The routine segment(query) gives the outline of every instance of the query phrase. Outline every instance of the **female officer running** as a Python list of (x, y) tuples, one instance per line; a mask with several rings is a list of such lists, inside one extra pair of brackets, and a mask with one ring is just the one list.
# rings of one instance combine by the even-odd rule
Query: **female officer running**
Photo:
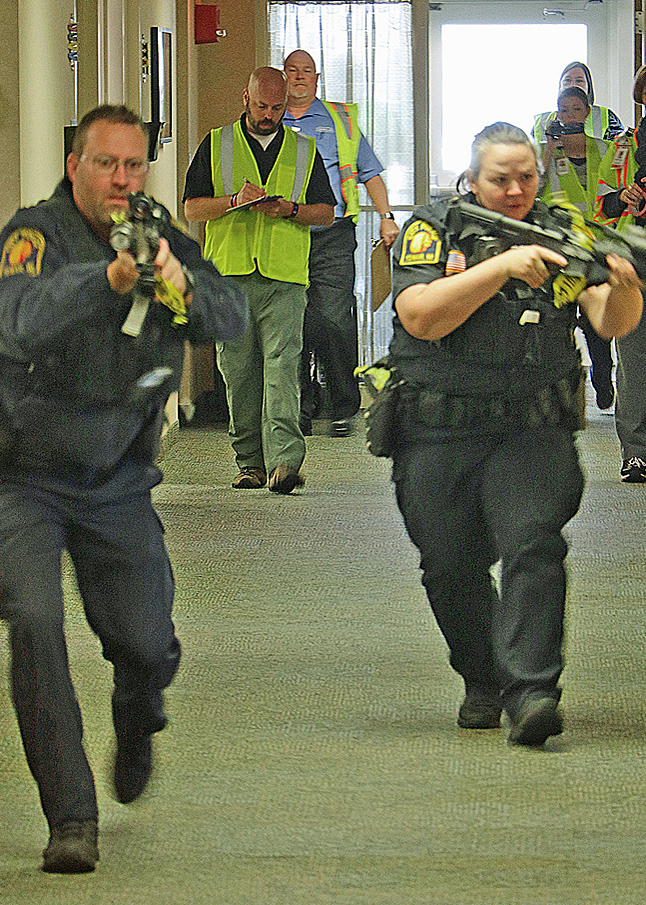
[[(568, 550), (561, 531), (579, 508), (584, 482), (573, 438), (579, 424), (580, 358), (573, 339), (576, 304), (554, 305), (559, 279), (549, 275), (568, 263), (562, 255), (537, 245), (517, 246), (481, 261), (474, 232), (449, 216), (450, 200), (417, 208), (394, 245), (394, 331), (390, 359), (406, 383), (401, 397), (393, 474), (398, 502), (409, 535), (421, 552), (422, 580), (436, 619), (449, 645), (451, 666), (464, 678), (466, 693), (457, 721), (463, 728), (497, 728), (503, 708), (511, 723), (509, 742), (535, 747), (563, 730), (559, 709), (565, 591), (564, 559)], [(550, 227), (555, 217), (536, 197), (539, 178), (535, 149), (522, 129), (497, 122), (476, 135), (466, 179), (471, 191), (465, 200), (510, 218)], [(628, 261), (609, 255), (607, 283), (582, 289), (576, 299), (601, 337), (623, 336), (638, 324), (642, 308), (639, 279)], [(499, 559), (502, 567), (499, 593), (492, 583), (489, 567)]]

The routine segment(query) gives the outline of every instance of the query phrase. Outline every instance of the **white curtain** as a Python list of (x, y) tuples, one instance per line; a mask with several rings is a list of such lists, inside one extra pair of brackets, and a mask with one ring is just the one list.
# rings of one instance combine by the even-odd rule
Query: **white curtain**
[(413, 120), (411, 42), (411, 8), (409, 0), (386, 0), (374, 2), (286, 2), (282, 0), (271, 0), (268, 4), (271, 64), (281, 69), (285, 55), (298, 48), (306, 50), (313, 56), (320, 72), (319, 92), (322, 99), (353, 102), (359, 105), (361, 127), (383, 165), (391, 203), (411, 204), (413, 197)]
[[(281, 68), (285, 57), (294, 49), (304, 49), (312, 55), (320, 72), (319, 95), (326, 100), (354, 102), (358, 104), (360, 126), (385, 169), (382, 175), (387, 186), (390, 203), (396, 213), (397, 205), (412, 205), (414, 197), (411, 9), (410, 0), (362, 0), (351, 2), (288, 2), (284, 0), (269, 0), (268, 6), (271, 65)], [(390, 315), (387, 302), (374, 319), (368, 301), (368, 263), (373, 239), (379, 235), (379, 218), (371, 213), (363, 213), (359, 221), (356, 290), (358, 305), (361, 360), (366, 361), (383, 352), (390, 336)], [(361, 189), (361, 202), (365, 205), (370, 201), (365, 190)], [(409, 215), (397, 215), (400, 225)]]

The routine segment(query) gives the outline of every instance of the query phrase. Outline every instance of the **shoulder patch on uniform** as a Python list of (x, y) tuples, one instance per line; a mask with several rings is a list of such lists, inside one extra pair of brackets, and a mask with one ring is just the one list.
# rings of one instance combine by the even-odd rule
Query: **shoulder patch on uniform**
[(441, 250), (441, 240), (435, 229), (423, 220), (416, 220), (407, 227), (403, 240), (399, 264), (403, 265), (434, 264), (438, 262)]
[(45, 239), (42, 233), (32, 228), (19, 228), (10, 234), (5, 241), (0, 258), (0, 277), (22, 273), (29, 276), (37, 276), (41, 273), (43, 255), (45, 248)]

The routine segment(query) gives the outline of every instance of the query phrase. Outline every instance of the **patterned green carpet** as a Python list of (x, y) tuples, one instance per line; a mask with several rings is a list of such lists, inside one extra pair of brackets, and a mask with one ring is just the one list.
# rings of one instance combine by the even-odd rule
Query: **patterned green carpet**
[[(46, 829), (22, 752), (5, 681), (0, 687), (0, 905), (433, 905), (642, 905), (646, 899), (646, 563), (646, 486), (622, 485), (612, 419), (592, 410), (590, 428), (580, 439), (588, 483), (581, 514), (570, 524), (568, 639), (563, 705), (567, 731), (540, 751), (508, 748), (505, 730), (476, 733), (457, 729), (455, 718), (462, 691), (419, 584), (416, 554), (406, 537), (393, 500), (388, 463), (368, 456), (360, 435), (336, 441), (319, 434), (309, 439), (305, 489), (290, 496), (229, 489), (235, 471), (225, 432), (218, 428), (183, 429), (165, 460), (166, 480), (156, 495), (177, 577), (176, 621), (185, 652), (182, 667), (168, 695), (169, 729), (156, 738), (156, 769), (150, 789), (136, 805), (122, 807), (110, 797), (111, 726), (109, 716), (110, 672), (83, 617), (69, 570), (67, 627), (72, 669), (85, 720), (88, 755), (96, 773), (101, 813), (99, 867), (94, 875), (59, 877), (39, 872)], [(7, 673), (6, 628), (1, 627), (0, 668)]]

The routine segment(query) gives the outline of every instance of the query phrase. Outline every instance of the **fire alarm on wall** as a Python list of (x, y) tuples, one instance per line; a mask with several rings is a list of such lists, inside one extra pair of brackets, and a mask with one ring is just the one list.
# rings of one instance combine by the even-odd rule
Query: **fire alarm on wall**
[(196, 4), (194, 10), (195, 16), (194, 20), (195, 44), (213, 43), (218, 42), (220, 38), (226, 36), (226, 31), (220, 28), (220, 10), (218, 6), (213, 4)]

